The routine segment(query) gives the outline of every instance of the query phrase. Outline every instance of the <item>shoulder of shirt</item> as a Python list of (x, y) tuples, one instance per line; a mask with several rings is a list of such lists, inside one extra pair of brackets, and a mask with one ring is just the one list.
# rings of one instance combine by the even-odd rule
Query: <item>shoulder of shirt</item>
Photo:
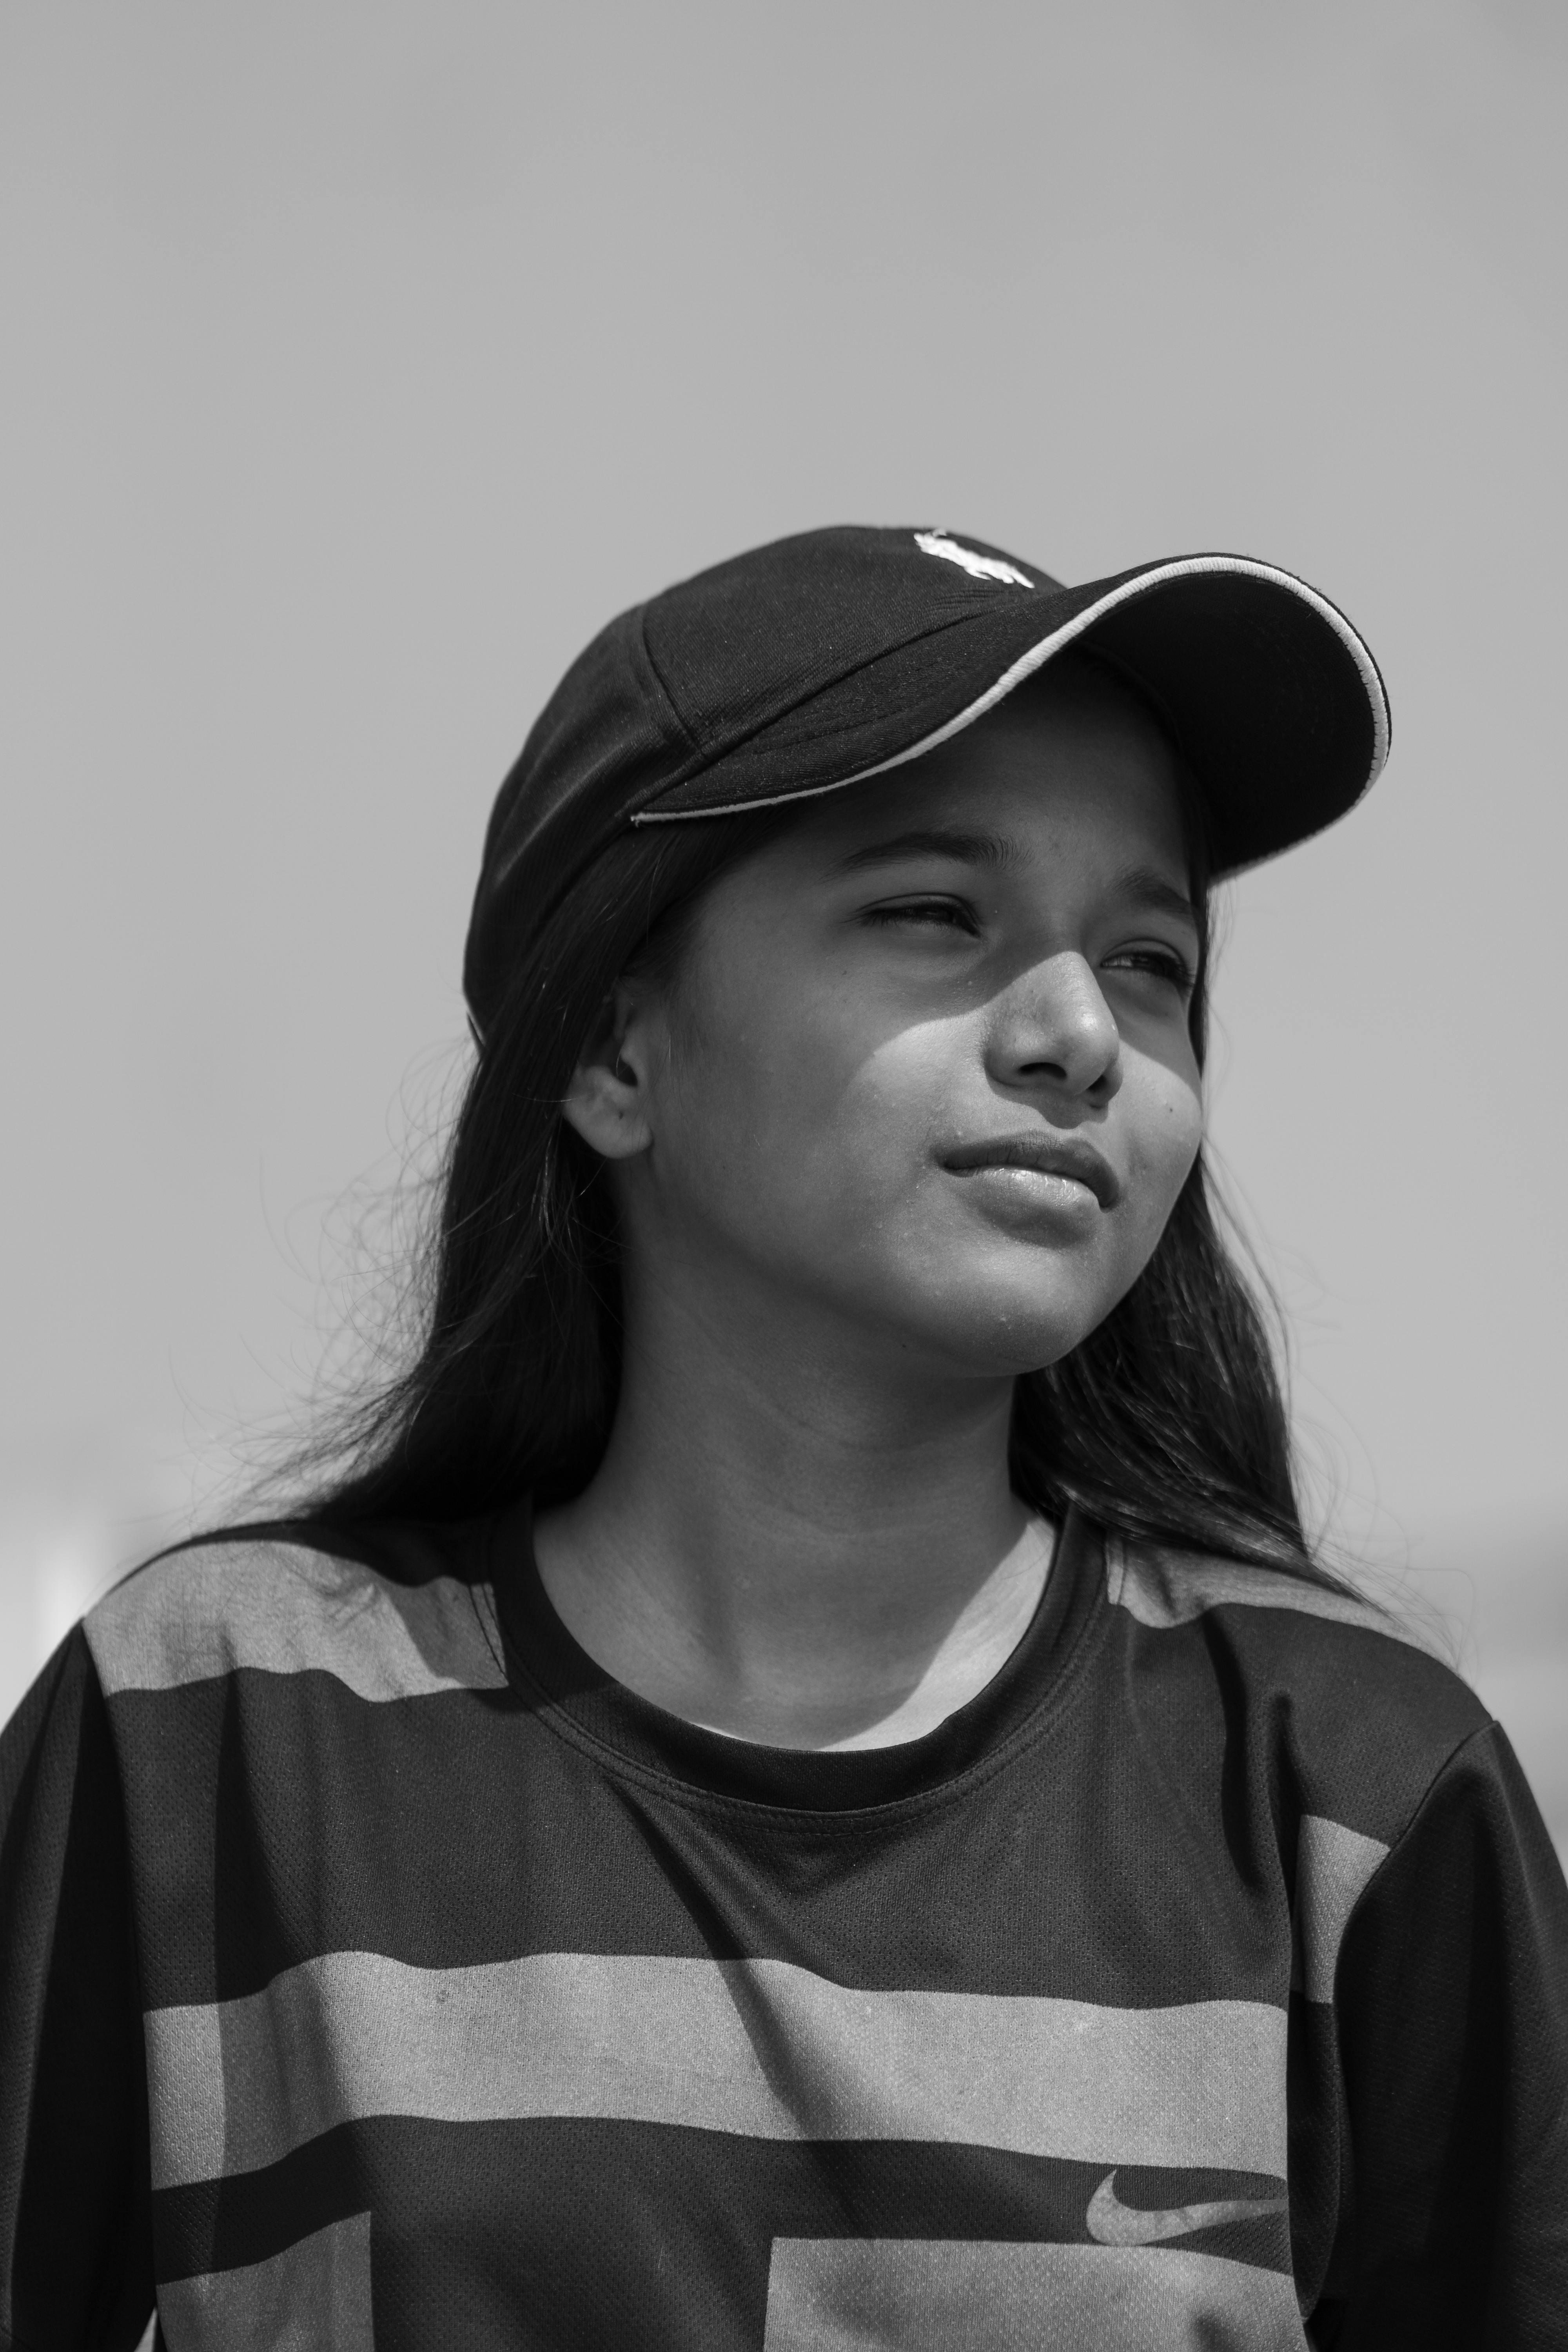
[(1110, 1537), (1106, 1546), (1106, 1591), (1111, 1604), (1153, 1635), (1218, 1633), (1255, 1700), (1284, 1711), (1309, 1806), (1389, 1838), (1397, 1835), (1439, 1772), (1461, 1747), (1493, 1720), (1479, 1698), (1415, 1629), (1374, 1601), (1303, 1578), (1194, 1552)]
[(246, 1673), (277, 1675), (326, 1675), (370, 1702), (423, 1697), (451, 1690), (504, 1688), (507, 1681), (490, 1588), (453, 1573), (451, 1560), (417, 1529), (380, 1530), (370, 1542), (287, 1525), (236, 1530), (172, 1549), (132, 1573), (87, 1615), (83, 1632), (106, 1696), (171, 1691)]

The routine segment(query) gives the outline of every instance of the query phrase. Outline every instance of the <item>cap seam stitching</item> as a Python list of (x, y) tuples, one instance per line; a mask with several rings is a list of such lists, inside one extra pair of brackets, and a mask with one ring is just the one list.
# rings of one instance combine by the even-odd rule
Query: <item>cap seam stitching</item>
[[(841, 671), (783, 710), (727, 740), (712, 751), (705, 750), (683, 718), (680, 724), (700, 756), (700, 766), (659, 788), (653, 797), (679, 787), (761, 737), (875, 665), (913, 646), (929, 643), (984, 616), (979, 612), (960, 615), (952, 621), (867, 656), (865, 659)], [(666, 821), (735, 812), (698, 809), (673, 813)], [(649, 649), (648, 658), (662, 690), (679, 718), (679, 710)], [(805, 788), (805, 793), (780, 796), (793, 798), (840, 788), (840, 783)], [(631, 817), (634, 824), (647, 820), (647, 812), (641, 809)], [(749, 803), (737, 804), (739, 808), (766, 803)], [(847, 777), (841, 783), (857, 781)]]
[[(640, 650), (668, 712), (674, 722), (680, 741), (690, 753), (702, 757), (702, 746), (680, 708), (649, 644), (647, 632), (646, 622), (648, 606), (645, 604), (637, 613), (637, 637)], [(668, 784), (660, 788), (666, 790), (674, 788)]]

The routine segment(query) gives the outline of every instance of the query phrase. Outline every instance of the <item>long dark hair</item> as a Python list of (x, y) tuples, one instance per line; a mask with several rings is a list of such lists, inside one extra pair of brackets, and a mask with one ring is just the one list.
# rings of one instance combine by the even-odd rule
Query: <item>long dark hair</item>
[[(420, 1268), (419, 1330), (405, 1366), (332, 1414), (300, 1463), (315, 1491), (291, 1514), (333, 1528), (392, 1518), (439, 1522), (472, 1518), (531, 1495), (546, 1503), (580, 1491), (602, 1457), (616, 1406), (620, 1366), (620, 1250), (604, 1165), (559, 1115), (570, 1076), (619, 975), (643, 956), (674, 956), (703, 889), (791, 819), (786, 810), (630, 831), (600, 857), (519, 955), (502, 1002), (491, 1016), (451, 1133)], [(1112, 1313), (1065, 1359), (1016, 1382), (1011, 1475), (1022, 1498), (1053, 1517), (1073, 1503), (1104, 1528), (1337, 1584), (1310, 1556), (1296, 1496), (1288, 1415), (1260, 1304), (1220, 1236), (1207, 1170), (1199, 1157), (1148, 1266)], [(1210, 901), (1195, 818), (1190, 826), (1203, 950), (1190, 1018), (1200, 1063), (1205, 1044)]]

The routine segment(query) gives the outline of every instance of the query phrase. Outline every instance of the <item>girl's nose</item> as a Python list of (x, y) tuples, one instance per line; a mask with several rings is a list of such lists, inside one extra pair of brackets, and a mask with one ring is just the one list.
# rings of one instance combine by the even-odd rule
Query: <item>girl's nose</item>
[(987, 1058), (990, 1074), (1000, 1084), (1016, 1089), (1044, 1085), (1098, 1106), (1110, 1101), (1121, 1085), (1121, 1043), (1115, 1019), (1091, 967), (1080, 953), (1065, 952), (1050, 958), (1019, 977), (996, 1002)]

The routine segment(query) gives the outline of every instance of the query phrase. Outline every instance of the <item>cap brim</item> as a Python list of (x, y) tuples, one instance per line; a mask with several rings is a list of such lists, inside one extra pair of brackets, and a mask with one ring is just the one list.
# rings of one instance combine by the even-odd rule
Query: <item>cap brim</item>
[(1293, 574), (1248, 558), (1213, 552), (1163, 561), (1079, 589), (1041, 588), (900, 648), (792, 713), (786, 729), (770, 728), (635, 814), (636, 824), (732, 814), (850, 788), (914, 761), (960, 735), (1072, 644), (1100, 650), (1145, 688), (1163, 712), (1193, 771), (1205, 803), (1210, 859), (1216, 875), (1240, 870), (1317, 833), (1351, 809), (1374, 780), (1388, 757), (1391, 715), (1381, 675), (1365, 641), (1335, 605)]

